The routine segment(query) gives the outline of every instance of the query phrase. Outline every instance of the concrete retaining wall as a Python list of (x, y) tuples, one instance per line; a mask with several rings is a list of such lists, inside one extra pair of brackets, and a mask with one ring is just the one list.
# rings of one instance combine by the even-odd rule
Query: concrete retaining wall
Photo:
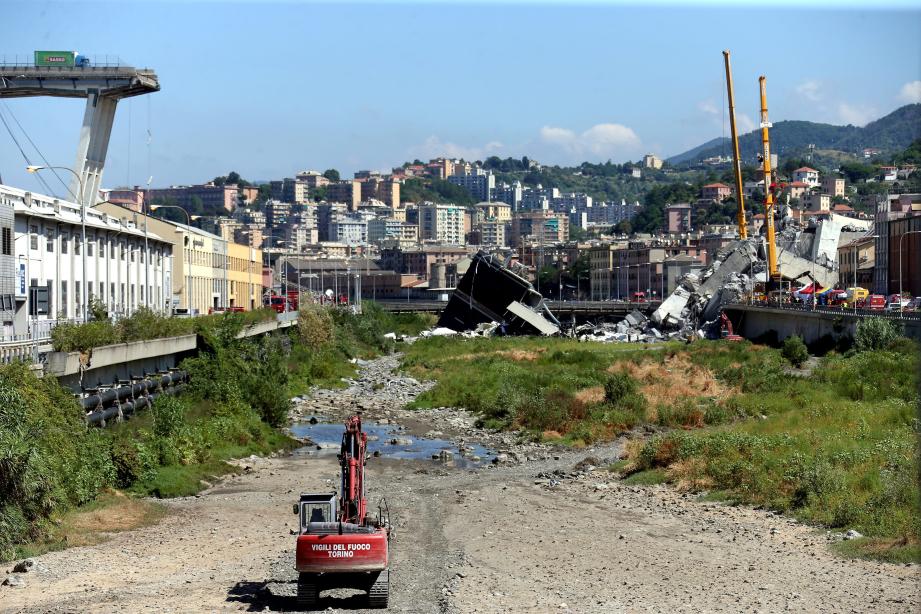
[[(725, 309), (733, 323), (736, 332), (747, 339), (756, 340), (768, 340), (775, 338), (779, 342), (793, 335), (800, 336), (807, 345), (824, 344), (854, 337), (858, 320), (874, 315), (866, 314), (840, 313), (777, 309), (755, 306), (732, 306)], [(909, 337), (921, 341), (921, 318), (896, 319), (903, 326), (904, 334)]]

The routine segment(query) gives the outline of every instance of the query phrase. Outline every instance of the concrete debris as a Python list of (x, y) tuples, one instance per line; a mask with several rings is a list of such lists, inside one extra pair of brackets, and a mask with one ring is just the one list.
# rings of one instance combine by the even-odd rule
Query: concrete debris
[(457, 334), (457, 331), (444, 327), (437, 327), (433, 329), (426, 331), (422, 331), (421, 336), (425, 337), (438, 336), (452, 336)]
[[(685, 275), (678, 280), (678, 286), (658, 307), (648, 319), (636, 310), (616, 324), (593, 324), (576, 327), (574, 331), (579, 340), (609, 342), (652, 342), (675, 338), (686, 340), (696, 337), (718, 337), (720, 313), (727, 304), (743, 301), (757, 283), (767, 282), (766, 244), (763, 236), (732, 242), (714, 255), (713, 262), (706, 269)], [(838, 284), (837, 249), (839, 242), (852, 240), (870, 229), (872, 223), (832, 214), (819, 222), (811, 221), (805, 228), (786, 210), (776, 236), (778, 267), (783, 278), (794, 284), (809, 276), (826, 288)]]
[(525, 279), (510, 270), (496, 257), (481, 251), (473, 257), (469, 267), (455, 289), (438, 322), (438, 327), (460, 332), (474, 330), (481, 323), (496, 323), (502, 334), (517, 335), (553, 335), (559, 332), (560, 324), (547, 307), (541, 294)]

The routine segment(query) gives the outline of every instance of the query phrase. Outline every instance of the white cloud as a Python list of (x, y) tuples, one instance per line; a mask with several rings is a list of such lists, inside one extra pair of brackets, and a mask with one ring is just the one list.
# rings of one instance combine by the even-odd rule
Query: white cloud
[(900, 91), (898, 98), (900, 101), (908, 103), (917, 103), (921, 102), (921, 80), (917, 80), (904, 84)]
[(411, 147), (409, 151), (411, 156), (423, 159), (442, 157), (455, 158), (462, 158), (469, 161), (480, 160), (492, 155), (497, 155), (504, 147), (503, 143), (493, 140), (482, 146), (466, 146), (447, 141), (442, 141), (439, 137), (432, 135), (421, 144)]
[(812, 102), (819, 102), (823, 97), (822, 86), (820, 82), (813, 80), (808, 80), (795, 86), (795, 91), (804, 98)]
[(713, 115), (714, 116), (719, 115), (720, 111), (712, 100), (706, 100), (698, 103), (697, 107), (701, 111), (709, 115)]
[(838, 104), (837, 110), (840, 120), (846, 124), (852, 124), (856, 126), (863, 126), (874, 119), (878, 117), (877, 111), (871, 107), (851, 105), (843, 102)]
[(581, 157), (589, 154), (596, 157), (606, 157), (628, 159), (637, 154), (641, 146), (641, 140), (631, 128), (620, 124), (608, 123), (594, 125), (580, 134), (569, 129), (549, 126), (542, 127), (540, 131), (540, 141), (559, 147), (572, 156)]
[(752, 118), (746, 114), (742, 113), (737, 113), (736, 115), (737, 129), (740, 135), (750, 132), (756, 128), (756, 125)]

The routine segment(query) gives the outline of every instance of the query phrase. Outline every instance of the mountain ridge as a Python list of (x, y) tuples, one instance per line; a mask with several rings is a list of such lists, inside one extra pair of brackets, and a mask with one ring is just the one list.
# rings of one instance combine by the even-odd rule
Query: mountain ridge
[[(861, 127), (850, 125), (841, 126), (802, 120), (783, 120), (773, 124), (770, 135), (772, 152), (787, 157), (806, 154), (809, 144), (814, 144), (816, 149), (835, 150), (858, 154), (865, 148), (880, 148), (884, 153), (904, 149), (921, 136), (921, 103), (913, 103), (898, 108), (888, 114)], [(706, 158), (722, 155), (731, 155), (731, 140), (727, 137), (718, 137), (665, 160), (675, 166), (695, 163)], [(739, 136), (740, 153), (743, 163), (755, 162), (757, 154), (761, 151), (761, 131), (757, 129)]]

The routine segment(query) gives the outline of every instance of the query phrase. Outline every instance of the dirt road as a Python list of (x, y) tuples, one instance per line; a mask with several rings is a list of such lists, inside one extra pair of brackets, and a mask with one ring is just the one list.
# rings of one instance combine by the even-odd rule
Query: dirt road
[[(376, 458), (368, 462), (372, 501), (386, 494), (396, 523), (393, 557), (391, 612), (563, 612), (706, 611), (909, 612), (921, 607), (918, 567), (842, 560), (828, 551), (826, 534), (763, 511), (704, 502), (663, 487), (625, 487), (602, 469), (573, 470), (583, 457), (615, 458), (616, 444), (578, 452), (515, 447), (524, 462), (484, 466), (475, 470), (457, 469), (431, 461)], [(25, 587), (0, 586), (0, 612), (174, 611), (286, 611), (295, 609), (291, 505), (300, 491), (329, 491), (337, 470), (335, 456), (321, 455), (245, 460), (250, 469), (215, 486), (199, 496), (167, 502), (172, 513), (156, 526), (113, 535), (106, 543), (38, 556), (42, 569), (24, 574)], [(362, 403), (371, 416), (392, 400), (385, 396), (375, 407), (373, 395), (388, 391), (381, 383), (393, 361), (372, 364), (352, 390), (308, 402), (301, 413), (344, 414)], [(434, 430), (464, 437), (462, 414), (436, 411), (433, 419), (390, 409), (386, 420), (413, 422), (415, 431)], [(363, 598), (339, 591), (320, 600), (322, 609), (363, 612)], [(391, 393), (406, 394), (403, 381)], [(506, 440), (493, 439), (489, 445), (502, 446)]]

